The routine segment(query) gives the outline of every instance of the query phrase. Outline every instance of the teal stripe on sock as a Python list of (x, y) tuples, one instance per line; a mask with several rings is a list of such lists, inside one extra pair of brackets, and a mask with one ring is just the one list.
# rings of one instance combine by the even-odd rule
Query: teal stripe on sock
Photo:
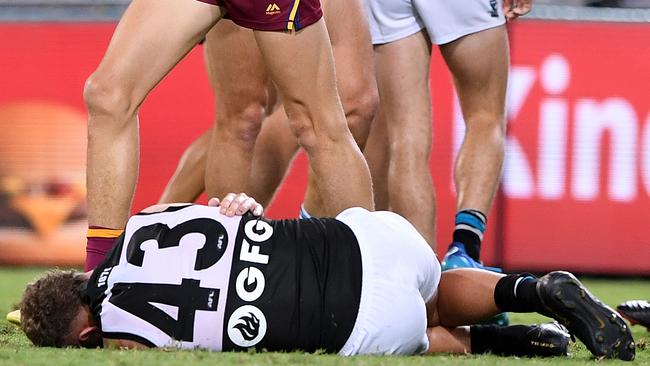
[(468, 211), (461, 211), (456, 214), (455, 225), (461, 224), (465, 224), (473, 227), (482, 232), (484, 232), (486, 228), (486, 224), (476, 215)]

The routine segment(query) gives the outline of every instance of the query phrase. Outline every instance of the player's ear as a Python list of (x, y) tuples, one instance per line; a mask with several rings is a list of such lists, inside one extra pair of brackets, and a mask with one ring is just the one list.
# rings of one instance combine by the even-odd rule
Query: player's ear
[(99, 331), (98, 327), (90, 325), (81, 330), (81, 331), (78, 337), (79, 341), (84, 341), (88, 339), (94, 333)]
[(79, 343), (82, 347), (89, 348), (96, 348), (102, 346), (102, 341), (101, 332), (97, 326), (93, 326), (89, 325), (82, 329), (78, 336)]

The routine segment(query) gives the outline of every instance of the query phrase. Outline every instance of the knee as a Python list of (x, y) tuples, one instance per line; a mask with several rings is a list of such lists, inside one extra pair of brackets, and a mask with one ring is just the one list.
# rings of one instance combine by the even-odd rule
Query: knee
[[(102, 74), (96, 72), (86, 80), (83, 92), (83, 98), (90, 116), (89, 130), (97, 127), (97, 122), (105, 122), (109, 121), (113, 123), (118, 127), (128, 124), (136, 112), (139, 103), (135, 102), (126, 88)], [(110, 118), (91, 118), (101, 116)]]
[(345, 120), (345, 116), (342, 112), (335, 109), (311, 108), (306, 103), (299, 101), (285, 99), (284, 104), (286, 113), (289, 118), (289, 124), (292, 131), (301, 146), (308, 153), (313, 153), (317, 151), (322, 151), (343, 144), (353, 143), (353, 140)]
[(265, 118), (264, 105), (261, 103), (252, 103), (236, 111), (227, 112), (225, 118), (221, 119), (217, 118), (217, 125), (220, 133), (219, 135), (243, 149), (251, 151), (254, 149), (255, 143), (260, 131), (263, 120)]
[(474, 135), (478, 138), (485, 140), (497, 142), (501, 142), (505, 141), (506, 133), (506, 128), (505, 113), (476, 113), (465, 117), (466, 127), (466, 136), (470, 136)]
[(349, 97), (345, 97), (342, 101), (346, 113), (346, 117), (349, 129), (360, 148), (364, 147), (368, 137), (371, 125), (377, 111), (379, 104), (379, 96), (376, 87), (368, 87)]
[(291, 130), (301, 147), (308, 153), (312, 152), (318, 145), (318, 140), (312, 121), (307, 114), (302, 114), (290, 113), (288, 122)]
[[(350, 138), (349, 132), (343, 120), (336, 122), (329, 123), (330, 126), (317, 129), (314, 125), (314, 120), (311, 118), (309, 113), (291, 113), (289, 116), (289, 124), (292, 131), (299, 144), (308, 154), (312, 154), (318, 151), (325, 149), (343, 141), (346, 138)], [(319, 123), (328, 123), (320, 119)]]

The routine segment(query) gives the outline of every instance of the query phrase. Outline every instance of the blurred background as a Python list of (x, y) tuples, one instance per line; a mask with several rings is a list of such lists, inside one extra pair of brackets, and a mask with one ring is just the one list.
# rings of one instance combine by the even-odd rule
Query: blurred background
[[(510, 25), (512, 64), (509, 90), (507, 160), (499, 196), (490, 216), (483, 258), (485, 262), (512, 270), (523, 269), (541, 271), (562, 268), (589, 274), (650, 276), (650, 240), (647, 234), (650, 217), (650, 0), (569, 0), (565, 1), (535, 0), (533, 13)], [(0, 264), (74, 265), (82, 263), (85, 255), (85, 155), (86, 121), (82, 95), (83, 83), (99, 62), (128, 0), (0, 0)], [(211, 124), (214, 112), (211, 92), (203, 64), (201, 46), (197, 46), (148, 98), (141, 110), (141, 172), (134, 203), (134, 212), (157, 201), (184, 148)], [(452, 179), (452, 163), (463, 134), (462, 119), (447, 69), (436, 51), (432, 66), (434, 145), (431, 163), (438, 199), (438, 245), (442, 253), (451, 240), (455, 195)], [(273, 218), (296, 217), (306, 182), (306, 159), (300, 155), (267, 213)]]

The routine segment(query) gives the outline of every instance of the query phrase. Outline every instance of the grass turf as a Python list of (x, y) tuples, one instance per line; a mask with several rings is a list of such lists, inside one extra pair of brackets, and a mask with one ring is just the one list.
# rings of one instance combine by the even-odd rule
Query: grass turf
[[(199, 351), (148, 350), (144, 351), (122, 350), (49, 349), (33, 347), (19, 329), (5, 321), (4, 315), (18, 303), (25, 284), (37, 277), (44, 270), (22, 268), (0, 267), (0, 355), (0, 365), (81, 365), (85, 366), (97, 364), (106, 365), (211, 365), (362, 365), (366, 366), (387, 365), (495, 365), (503, 366), (516, 365), (547, 365), (556, 364), (591, 365), (595, 362), (584, 346), (578, 342), (571, 346), (572, 355), (568, 358), (536, 359), (506, 358), (488, 355), (444, 355), (421, 357), (376, 357), (368, 356), (345, 358), (332, 355), (318, 355), (299, 353), (218, 353)], [(627, 299), (641, 299), (650, 297), (650, 280), (617, 280), (589, 279), (584, 281), (594, 294), (612, 307)], [(635, 364), (650, 365), (650, 351), (645, 348), (650, 335), (644, 328), (634, 327), (633, 331), (637, 344), (637, 356)], [(544, 317), (532, 314), (511, 314), (511, 323), (532, 323), (546, 321)], [(623, 361), (607, 361), (609, 364)]]

